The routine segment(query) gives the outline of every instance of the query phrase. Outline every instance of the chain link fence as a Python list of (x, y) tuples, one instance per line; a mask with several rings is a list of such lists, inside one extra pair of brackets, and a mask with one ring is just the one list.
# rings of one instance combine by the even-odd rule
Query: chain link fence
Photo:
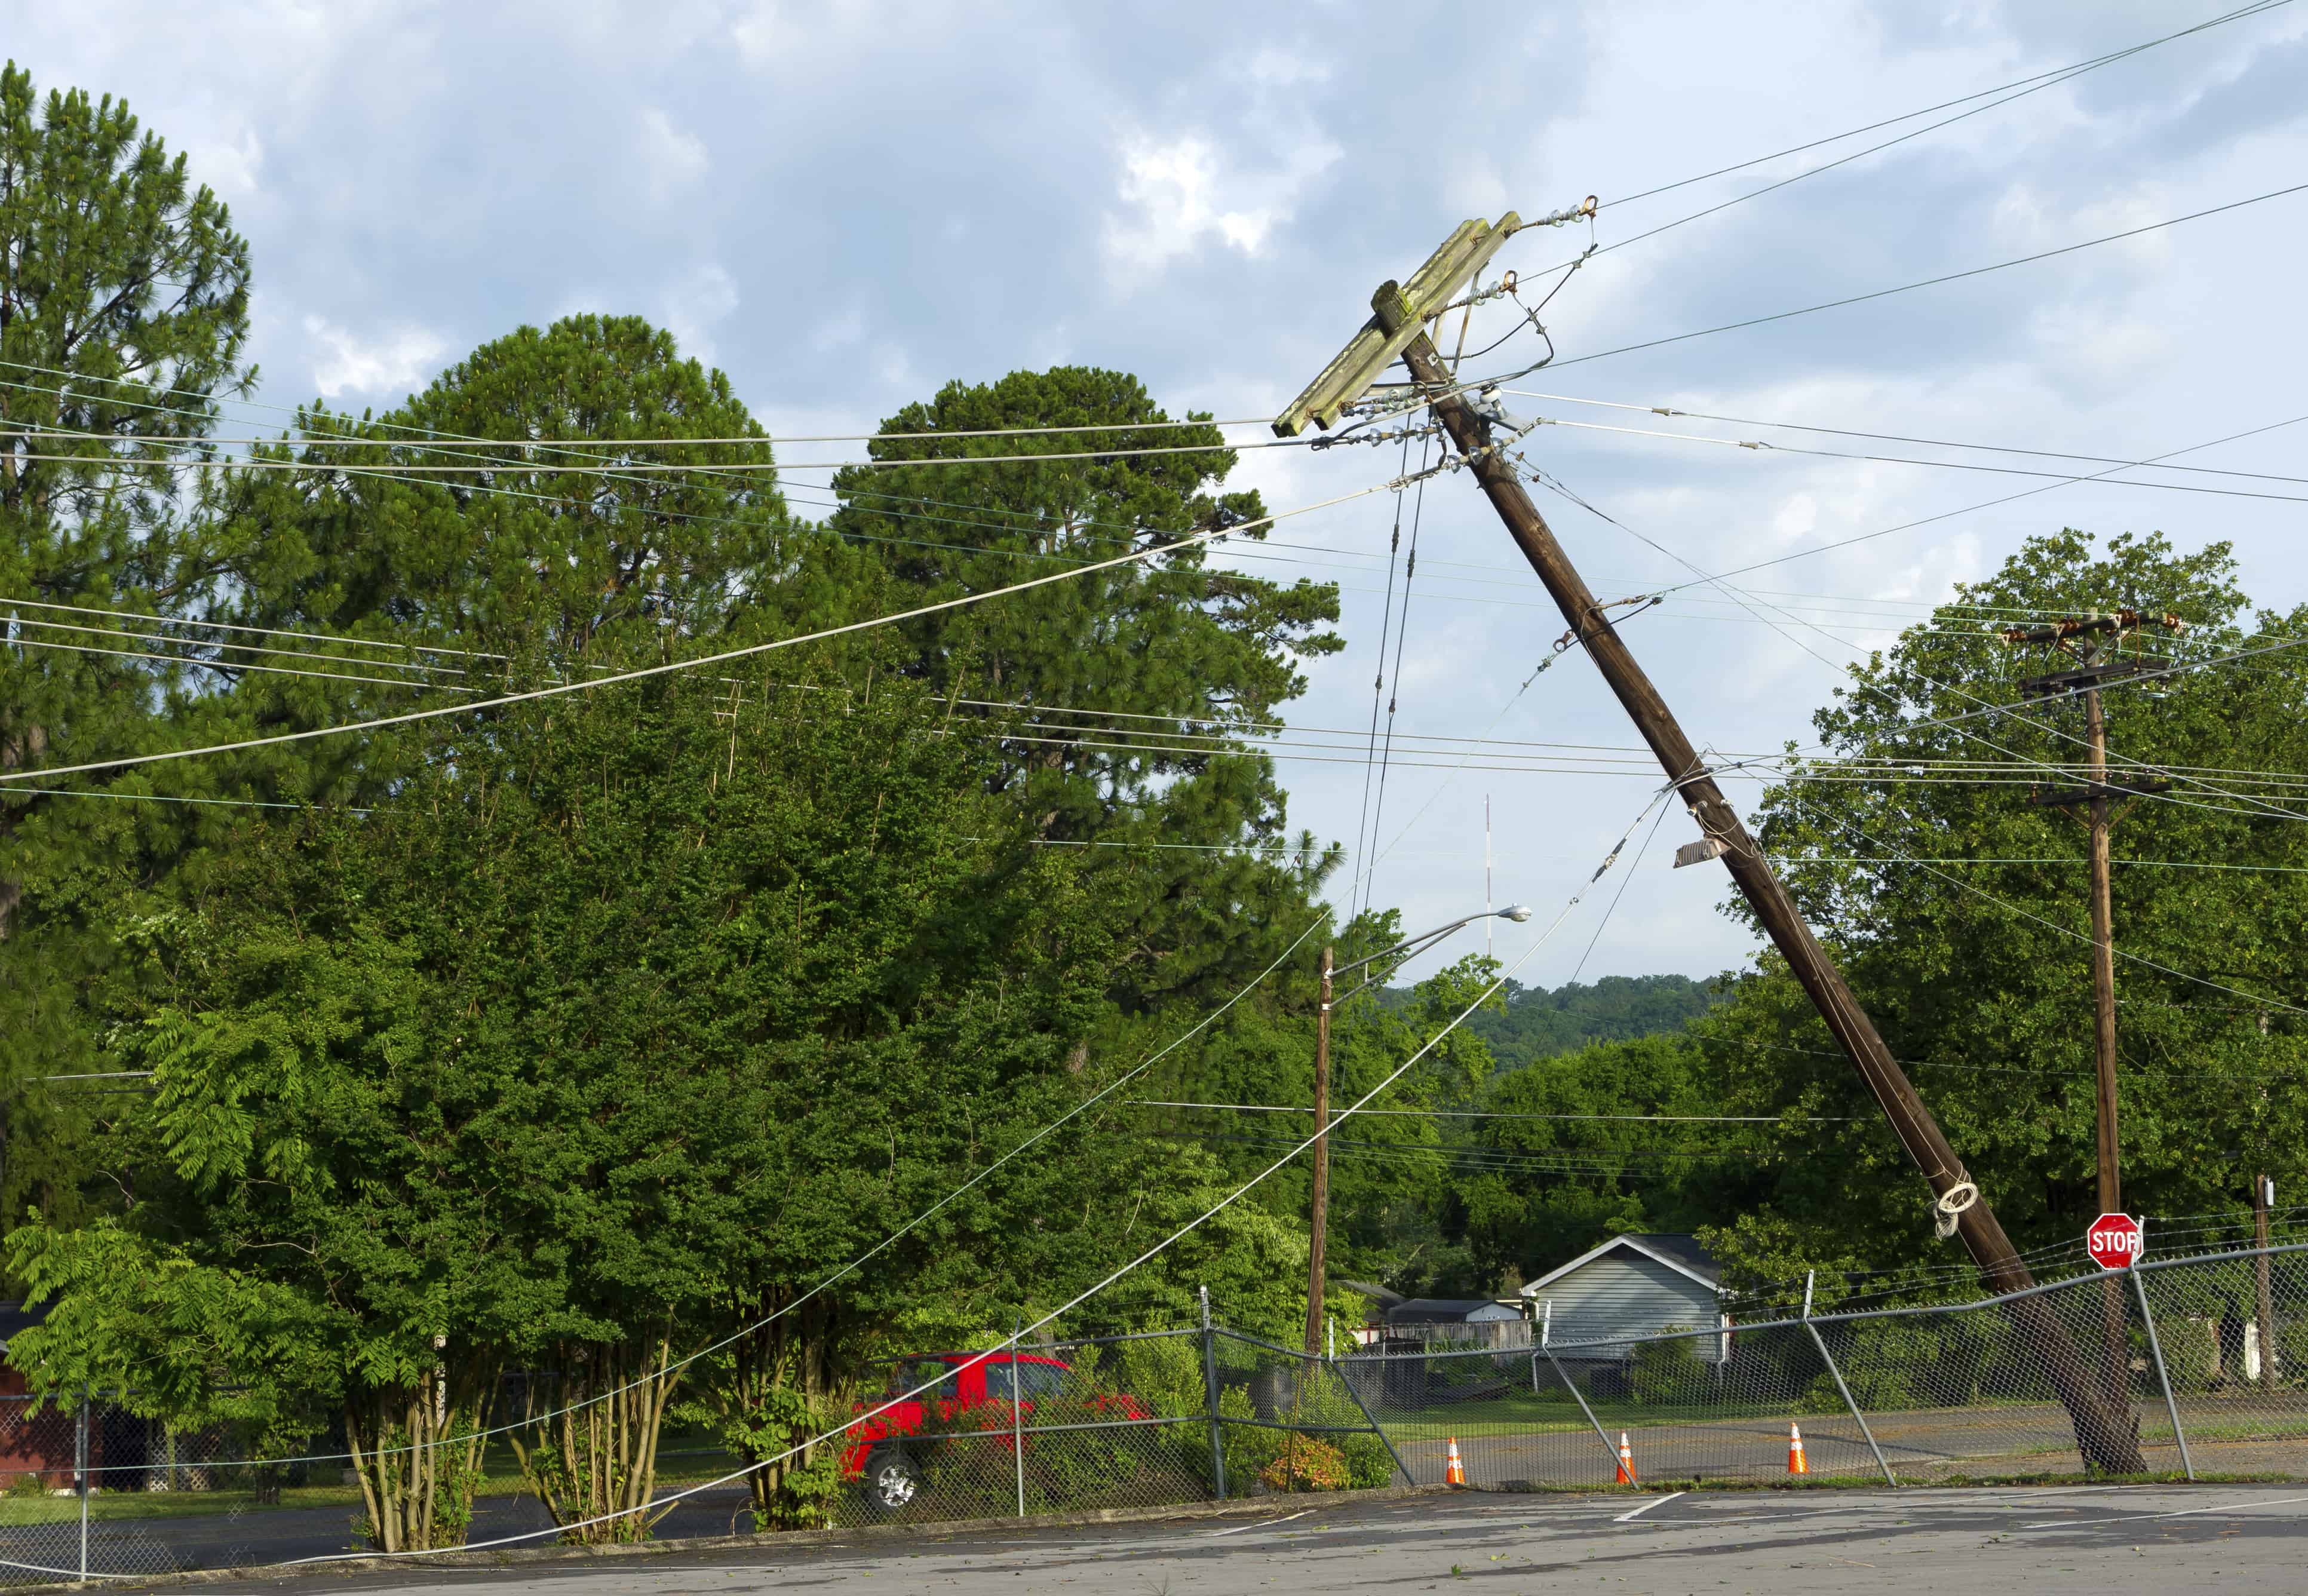
[[(2063, 1281), (2004, 1298), (1954, 1305), (1799, 1314), (1766, 1323), (1609, 1340), (1445, 1342), (1318, 1358), (1216, 1324), (899, 1359), (858, 1411), (931, 1380), (933, 1389), (840, 1437), (840, 1481), (826, 1513), (830, 1523), (929, 1523), (1447, 1481), (1454, 1451), (1471, 1488), (1590, 1489), (1619, 1481), (1623, 1461), (1637, 1483), (1783, 1480), (1798, 1429), (1808, 1475), (1863, 1485), (2103, 1474), (2308, 1476), (2308, 1244), (2146, 1262), (2129, 1272)], [(172, 1432), (99, 1397), (60, 1407), (0, 1396), (0, 1584), (282, 1563), (366, 1550), (366, 1514), (343, 1456), (236, 1457), (226, 1432)], [(502, 1436), (484, 1449), (468, 1539), (553, 1535), (550, 1521)], [(754, 1527), (745, 1481), (736, 1479), (684, 1497), (652, 1523), (659, 1540), (748, 1532)], [(738, 1471), (742, 1464), (706, 1434), (674, 1430), (659, 1450), (659, 1497)]]
[(1516, 1351), (1429, 1346), (1422, 1353), (1342, 1359), (1347, 1377), (1363, 1391), (1416, 1481), (1442, 1481), (1454, 1439), (1470, 1485), (1500, 1488), (1580, 1488), (1618, 1482), (1623, 1436), (1635, 1480), (1762, 1481), (1789, 1475), (1798, 1433), (1804, 1474), (1880, 1484), (2085, 1474), (2308, 1474), (2308, 1249), (2295, 1247), (2146, 1262), (2131, 1272), (2072, 1279), (1976, 1303), (1799, 1316), (1770, 1323), (1609, 1340), (1552, 1341)]

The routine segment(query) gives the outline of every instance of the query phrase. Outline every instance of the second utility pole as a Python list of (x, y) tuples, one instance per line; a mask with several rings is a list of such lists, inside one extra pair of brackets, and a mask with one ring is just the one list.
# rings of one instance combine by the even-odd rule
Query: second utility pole
[(2107, 746), (2099, 684), (2147, 669), (2147, 660), (2099, 658), (2099, 641), (2106, 636), (2119, 643), (2146, 623), (2177, 632), (2182, 625), (2175, 615), (2148, 617), (2128, 608), (2114, 615), (2067, 619), (2033, 627), (2011, 627), (2001, 634), (2012, 646), (2049, 646), (2075, 659), (2078, 668), (2021, 682), (2024, 698), (2066, 699), (2080, 692), (2086, 712), (2087, 784), (2080, 789), (2037, 789), (2030, 800), (2039, 806), (2079, 811), (2087, 828), (2094, 1005), (2094, 1043), (2097, 1109), (2096, 1178), (2098, 1209), (2101, 1214), (2123, 1212), (2117, 1065), (2117, 1012), (2113, 942), (2111, 833), (2116, 797), (2134, 797), (2163, 789), (2168, 782), (2144, 781), (2116, 786), (2107, 780)]
[[(1374, 318), (1273, 426), (1279, 436), (1294, 436), (1311, 420), (1327, 427), (1399, 356), (1516, 542), (1658, 759), (1767, 933), (1870, 1090), (1992, 1290), (2011, 1293), (2033, 1284), (2032, 1277), (1933, 1117), (1711, 777), (1658, 691), (1623, 642), (1490, 436), (1490, 424), (1463, 397), (1424, 328), (1521, 224), (1511, 211), (1496, 225), (1466, 222), (1404, 286), (1387, 281), (1373, 298)], [(2145, 1473), (2134, 1421), (2105, 1403), (2060, 1319), (2039, 1296), (2015, 1298), (2007, 1309), (2026, 1338), (2039, 1346), (2088, 1466), (2111, 1473)]]

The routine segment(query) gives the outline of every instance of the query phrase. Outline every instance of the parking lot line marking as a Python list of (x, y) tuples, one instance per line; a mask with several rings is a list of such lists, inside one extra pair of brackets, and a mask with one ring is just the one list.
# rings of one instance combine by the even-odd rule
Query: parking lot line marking
[(2245, 1507), (2286, 1505), (2308, 1502), (2308, 1495), (2272, 1499), (2252, 1499), (2165, 1513), (2121, 1515), (2108, 1518), (2049, 1521), (2016, 1527), (2021, 1531), (2051, 1528), (2074, 1529), (2096, 1527), (2104, 1524), (2146, 1520), (2156, 1520), (2234, 1510)]
[(1615, 1517), (1612, 1522), (1621, 1523), (1631, 1522), (1654, 1508), (1688, 1494), (1682, 1490), (1664, 1496)]
[(1313, 1510), (1308, 1509), (1279, 1518), (1261, 1520), (1211, 1533), (1204, 1538), (1219, 1538), (1289, 1522), (1310, 1514)]

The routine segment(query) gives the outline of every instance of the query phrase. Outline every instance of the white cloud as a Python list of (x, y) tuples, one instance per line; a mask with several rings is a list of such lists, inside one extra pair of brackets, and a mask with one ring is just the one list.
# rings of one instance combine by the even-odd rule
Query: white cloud
[(663, 324), (676, 336), (684, 354), (709, 362), (714, 356), (709, 328), (726, 318), (739, 304), (738, 289), (728, 272), (718, 264), (707, 262), (664, 290), (659, 298)]
[(186, 142), (187, 166), (196, 182), (205, 183), (228, 203), (255, 194), (264, 159), (264, 148), (254, 129), (244, 125), (226, 138)]
[(1307, 83), (1327, 82), (1331, 75), (1329, 64), (1278, 47), (1268, 47), (1259, 50), (1249, 62), (1247, 73), (1252, 81), (1264, 86), (1287, 88)]
[(1116, 194), (1131, 213), (1106, 215), (1103, 242), (1110, 262), (1126, 280), (1148, 277), (1212, 238), (1247, 255), (1259, 255), (1275, 227), (1289, 220), (1297, 194), (1342, 154), (1336, 145), (1316, 137), (1301, 142), (1277, 169), (1254, 175), (1236, 172), (1222, 161), (1219, 149), (1207, 139), (1191, 134), (1164, 142), (1139, 135), (1124, 143)]
[(391, 398), (403, 394), (433, 375), (444, 360), (450, 347), (442, 336), (421, 327), (402, 327), (369, 339), (314, 315), (304, 317), (303, 329), (317, 357), (311, 369), (315, 390), (322, 398), (333, 401), (345, 393)]
[(676, 127), (664, 111), (652, 108), (641, 113), (642, 134), (636, 148), (647, 169), (652, 198), (662, 200), (675, 190), (691, 185), (702, 177), (710, 163), (708, 152), (702, 140)]

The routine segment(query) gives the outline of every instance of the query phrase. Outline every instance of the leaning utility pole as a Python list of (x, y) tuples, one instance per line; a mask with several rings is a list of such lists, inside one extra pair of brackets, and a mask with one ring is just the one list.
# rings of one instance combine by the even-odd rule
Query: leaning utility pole
[(2069, 618), (2032, 627), (2011, 627), (2001, 634), (2010, 646), (2048, 646), (2075, 660), (2076, 668), (2022, 681), (2022, 697), (2039, 700), (2082, 697), (2086, 713), (2087, 781), (2081, 789), (2036, 789), (2030, 802), (2080, 815), (2088, 830), (2097, 1095), (2097, 1182), (2099, 1213), (2122, 1213), (2115, 991), (2113, 942), (2110, 834), (2118, 798), (2131, 798), (2166, 789), (2168, 781), (2143, 781), (2117, 785), (2108, 782), (2106, 739), (2099, 686), (2162, 663), (2141, 658), (2103, 658), (2102, 643), (2117, 646), (2145, 625), (2176, 632), (2183, 625), (2175, 614), (2146, 617), (2127, 608), (2112, 615)]
[[(1889, 1118), (1891, 1127), (1930, 1185), (1937, 1214), (1952, 1224), (1994, 1291), (2012, 1292), (2034, 1284), (2031, 1276), (1951, 1146), (1709, 772), (1658, 693), (1619, 636), (1503, 456), (1505, 442), (1494, 441), (1491, 423), (1458, 389), (1424, 327), (1524, 223), (1511, 211), (1495, 225), (1466, 221), (1404, 285), (1388, 281), (1373, 297), (1374, 317), (1272, 426), (1278, 436), (1295, 436), (1310, 422), (1327, 427), (1399, 357), (1458, 451), (1453, 466), (1467, 465), (1701, 828), (1703, 850), (1722, 858), (1735, 883)], [(2080, 1453), (2092, 1467), (2116, 1474), (2145, 1472), (2133, 1420), (2105, 1406), (2063, 1325), (2040, 1296), (2030, 1295), (2009, 1305), (2015, 1324), (2043, 1350), (2053, 1381), (2073, 1421)], [(1541, 220), (1552, 224), (1591, 213), (1591, 203)]]

